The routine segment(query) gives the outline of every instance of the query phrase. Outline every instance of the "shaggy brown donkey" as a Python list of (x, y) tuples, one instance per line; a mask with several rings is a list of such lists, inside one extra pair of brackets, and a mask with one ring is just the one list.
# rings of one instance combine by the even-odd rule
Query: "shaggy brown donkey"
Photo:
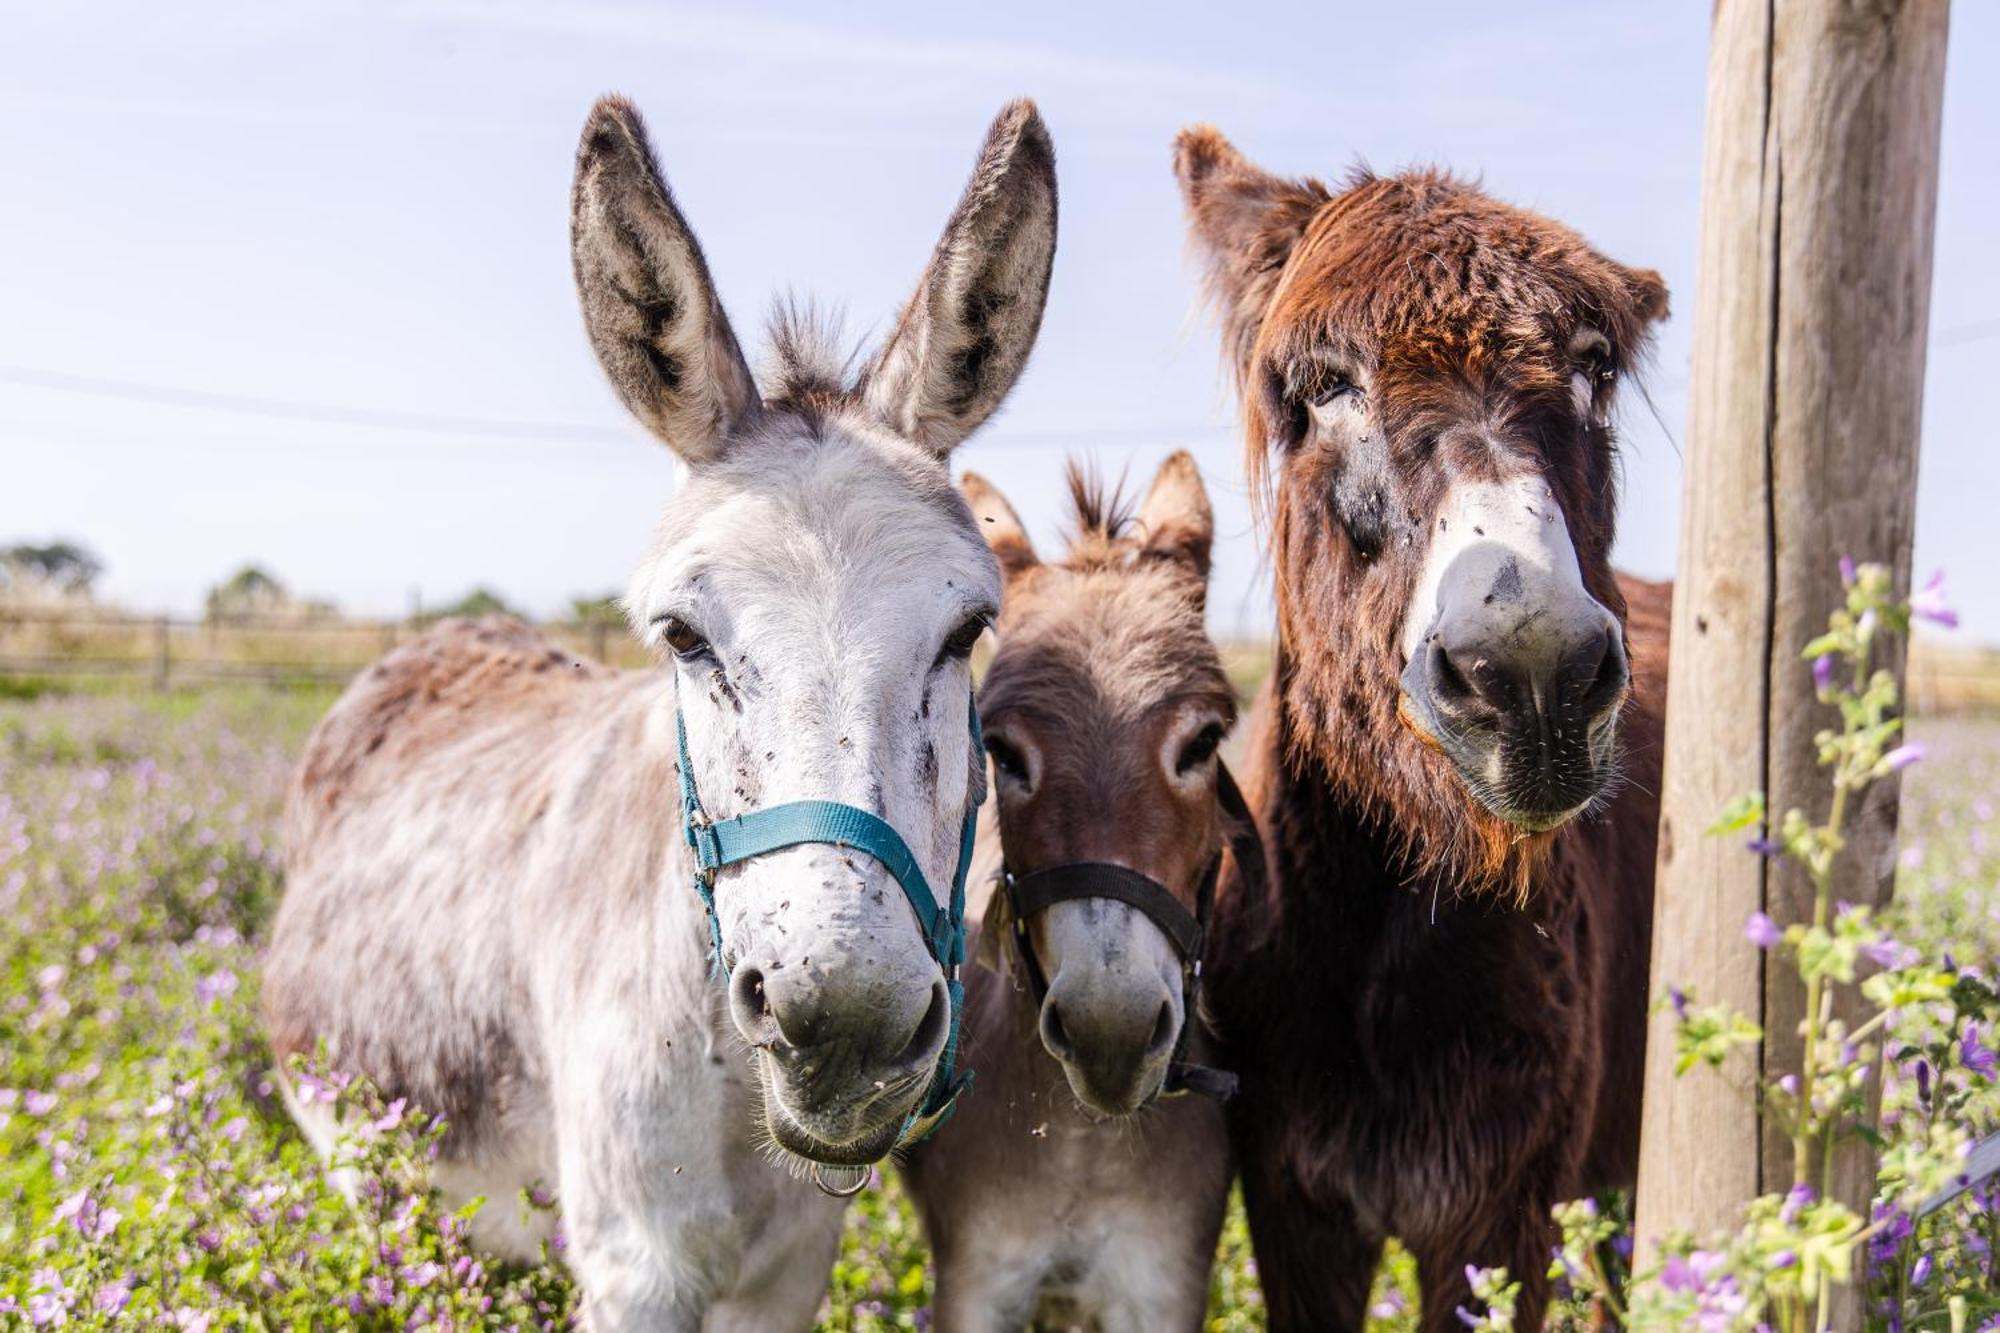
[(1258, 170), (1211, 128), (1181, 134), (1175, 164), (1241, 396), (1249, 460), (1267, 524), (1279, 596), (1277, 657), (1254, 714), (1246, 779), (1270, 849), (1270, 890), (1260, 901), (1225, 882), (1210, 959), (1223, 1062), (1244, 1078), (1230, 1115), (1273, 1329), (1358, 1329), (1381, 1243), (1396, 1235), (1419, 1261), (1426, 1330), (1455, 1329), (1468, 1265), (1505, 1265), (1524, 1283), (1520, 1328), (1541, 1326), (1556, 1202), (1635, 1174), (1669, 589), (1616, 578), (1608, 565), (1617, 495), (1611, 396), (1667, 307), (1660, 277), (1609, 261), (1568, 229), (1436, 171), (1353, 176), (1339, 190)]

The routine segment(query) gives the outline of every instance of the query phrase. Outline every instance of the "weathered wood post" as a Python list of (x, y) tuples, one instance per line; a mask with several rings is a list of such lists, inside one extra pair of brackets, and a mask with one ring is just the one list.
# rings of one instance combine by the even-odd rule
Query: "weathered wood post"
[(171, 623), (167, 616), (156, 617), (154, 624), (154, 644), (153, 685), (156, 690), (164, 690), (169, 686), (171, 665), (170, 651), (171, 633)]
[[(1888, 562), (1907, 587), (1927, 333), (1947, 0), (1718, 0), (1712, 28), (1679, 577), (1674, 613), (1652, 973), (1655, 994), (1671, 984), (1750, 1014), (1766, 1027), (1766, 1067), (1797, 1069), (1801, 1007), (1796, 980), (1771, 972), (1741, 930), (1757, 909), (1784, 923), (1810, 915), (1808, 882), (1704, 830), (1734, 795), (1764, 789), (1774, 812), (1795, 805), (1822, 816), (1830, 796), (1811, 739), (1831, 721), (1798, 654), (1840, 599), (1839, 556)], [(1674, 1079), (1670, 1017), (1659, 1015), (1649, 1030), (1637, 1226), (1642, 1248), (1673, 1227), (1704, 1231), (1732, 1224), (1742, 1201), (1792, 1184), (1790, 1144), (1774, 1131), (1760, 1135), (1751, 1102), (1725, 1078), (1702, 1072)], [(1850, 823), (1850, 852), (1837, 897), (1879, 903), (1891, 891), (1896, 792), (1880, 782)], [(1873, 1165), (1859, 1149), (1837, 1166), (1836, 1191), (1865, 1209)]]

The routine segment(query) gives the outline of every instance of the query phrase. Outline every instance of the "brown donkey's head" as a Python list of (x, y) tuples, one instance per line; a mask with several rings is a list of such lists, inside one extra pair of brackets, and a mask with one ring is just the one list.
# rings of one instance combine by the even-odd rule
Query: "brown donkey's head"
[(1643, 351), (1668, 299), (1660, 277), (1604, 258), (1571, 230), (1434, 170), (1381, 178), (1358, 171), (1339, 192), (1260, 171), (1210, 127), (1181, 134), (1174, 162), (1242, 398), (1251, 470), (1270, 525), (1293, 744), (1310, 751), (1348, 795), (1400, 831), (1423, 863), (1490, 877), (1531, 858), (1508, 856), (1597, 802), (1614, 780), (1617, 714), (1628, 692), (1623, 603), (1609, 564), (1618, 476), (1610, 420), (1615, 381)]
[[(1005, 587), (997, 630), (1000, 646), (980, 690), (979, 705), (997, 780), (998, 810), (1007, 865), (1017, 875), (1084, 862), (1120, 864), (1165, 886), (1188, 909), (1224, 835), (1217, 803), (1218, 746), (1235, 719), (1235, 700), (1203, 618), (1213, 524), (1210, 507), (1193, 459), (1182, 451), (1167, 459), (1135, 514), (1071, 466), (1078, 532), (1062, 562), (1042, 563), (1007, 500), (980, 478), (967, 474), (962, 488), (1002, 567)], [(1041, 1038), (1083, 1103), (1108, 1114), (1129, 1114), (1159, 1091), (1187, 1015), (1181, 956), (1163, 930), (1124, 902), (1092, 898), (1056, 903), (1028, 919), (1029, 940), (1049, 985), (1040, 1013)]]

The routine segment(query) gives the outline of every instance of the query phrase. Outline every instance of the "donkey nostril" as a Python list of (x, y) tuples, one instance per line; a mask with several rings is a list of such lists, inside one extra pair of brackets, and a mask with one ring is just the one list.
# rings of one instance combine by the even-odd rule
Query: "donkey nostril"
[(894, 1062), (898, 1066), (915, 1065), (931, 1057), (933, 1047), (941, 1044), (943, 1032), (949, 1022), (950, 997), (944, 981), (940, 980), (933, 985), (931, 1001), (916, 1028), (896, 1056)]
[(1430, 650), (1431, 690), (1434, 699), (1441, 704), (1461, 706), (1474, 702), (1480, 695), (1479, 689), (1460, 669), (1449, 650), (1433, 639)]
[(1595, 647), (1595, 660), (1585, 673), (1578, 673), (1586, 683), (1581, 698), (1594, 711), (1609, 705), (1624, 691), (1629, 679), (1629, 668), (1623, 646), (1622, 636), (1617, 626), (1613, 625), (1606, 628)]
[(1170, 1046), (1175, 1036), (1175, 1018), (1171, 1001), (1162, 1002), (1154, 1027), (1149, 1047), (1149, 1053), (1156, 1054)]
[(1041, 1019), (1041, 1032), (1044, 1044), (1058, 1058), (1067, 1059), (1073, 1056), (1074, 1048), (1064, 1025), (1059, 1007), (1052, 1001), (1044, 1004)]
[(738, 968), (732, 979), (729, 992), (731, 1015), (740, 1033), (754, 1046), (772, 1046), (785, 1036), (771, 1010), (763, 973), (753, 965)]

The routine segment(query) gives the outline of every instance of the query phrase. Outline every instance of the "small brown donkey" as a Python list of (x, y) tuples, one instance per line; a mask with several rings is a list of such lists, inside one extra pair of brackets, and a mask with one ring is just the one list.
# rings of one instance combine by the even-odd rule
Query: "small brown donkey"
[(1279, 594), (1277, 655), (1256, 709), (1246, 776), (1271, 846), (1269, 894), (1222, 888), (1211, 994), (1225, 1061), (1244, 1081), (1230, 1118), (1273, 1329), (1358, 1329), (1382, 1241), (1396, 1235), (1419, 1259), (1425, 1329), (1455, 1329), (1468, 1265), (1505, 1265), (1524, 1285), (1519, 1327), (1541, 1326), (1556, 1202), (1635, 1173), (1669, 592), (1611, 572), (1617, 468), (1611, 424), (1614, 383), (1641, 355), (1667, 301), (1660, 277), (1604, 258), (1572, 231), (1436, 171), (1353, 176), (1337, 191), (1260, 171), (1210, 128), (1181, 135), (1175, 165), (1240, 393), (1251, 476), (1259, 485)]
[(1226, 844), (1254, 846), (1254, 832), (1216, 753), (1235, 716), (1235, 698), (1202, 622), (1213, 520), (1193, 459), (1181, 452), (1167, 459), (1135, 517), (1071, 469), (1078, 532), (1062, 562), (1041, 563), (1008, 502), (970, 474), (963, 489), (1004, 571), (999, 650), (979, 693), (998, 799), (998, 826), (981, 829), (981, 865), (1005, 861), (1006, 888), (995, 890), (979, 947), (988, 964), (969, 975), (966, 1038), (979, 1083), (948, 1126), (914, 1153), (906, 1170), (935, 1252), (940, 1330), (1018, 1330), (1030, 1321), (1135, 1333), (1199, 1327), (1231, 1170), (1220, 1108), (1203, 1095), (1158, 1096), (1194, 1080), (1178, 1053), (1202, 1053), (1188, 945), (1200, 956), (1196, 921)]

